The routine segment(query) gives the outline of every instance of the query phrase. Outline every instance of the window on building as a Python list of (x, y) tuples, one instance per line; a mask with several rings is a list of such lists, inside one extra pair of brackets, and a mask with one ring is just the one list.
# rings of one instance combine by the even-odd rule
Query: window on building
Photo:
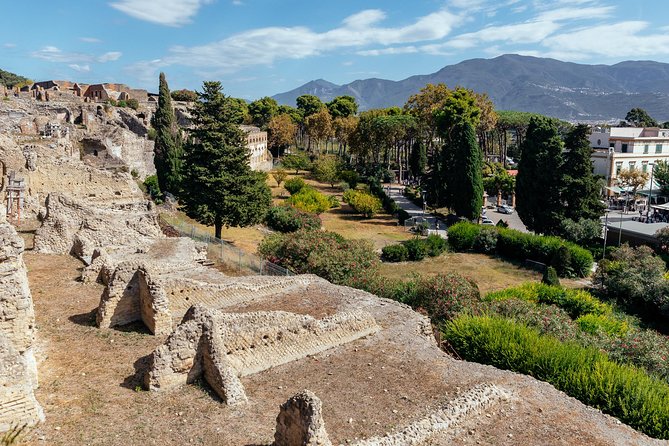
[(616, 162), (616, 177), (619, 174), (622, 169), (622, 162)]
[(655, 149), (655, 153), (662, 153), (662, 144), (657, 144)]
[(609, 144), (609, 148), (613, 148), (615, 147), (615, 143), (614, 142), (610, 142)]
[(630, 161), (629, 164), (629, 170), (635, 170), (636, 168), (636, 162), (634, 161)]
[(622, 153), (627, 153), (628, 151), (628, 144), (624, 143), (622, 145)]
[(642, 153), (647, 154), (649, 153), (649, 145), (647, 144), (645, 145), (644, 146), (644, 152)]
[(642, 163), (642, 172), (646, 173), (648, 170), (648, 163), (649, 162), (645, 161), (643, 162)]

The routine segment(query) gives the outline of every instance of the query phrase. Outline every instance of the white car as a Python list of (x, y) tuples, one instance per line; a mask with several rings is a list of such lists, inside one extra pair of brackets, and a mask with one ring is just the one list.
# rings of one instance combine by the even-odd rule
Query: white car
[(506, 205), (502, 205), (497, 207), (497, 212), (505, 214), (512, 214), (514, 211), (513, 207)]
[(489, 218), (484, 216), (481, 219), (481, 224), (486, 225), (495, 225), (493, 221)]

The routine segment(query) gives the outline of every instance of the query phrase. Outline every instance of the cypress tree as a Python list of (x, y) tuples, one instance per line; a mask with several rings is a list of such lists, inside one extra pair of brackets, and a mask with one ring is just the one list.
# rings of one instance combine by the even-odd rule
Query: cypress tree
[(482, 159), (482, 154), (477, 142), (477, 137), (473, 124), (468, 120), (462, 120), (452, 128), (450, 141), (444, 149), (451, 153), (445, 158), (450, 162), (445, 167), (449, 202), (456, 215), (472, 220), (479, 219), (483, 202)]
[(538, 233), (549, 234), (554, 234), (558, 233), (563, 214), (563, 206), (561, 201), (562, 179), (562, 144), (556, 125), (546, 117), (532, 117), (525, 138), (521, 146), (522, 156), (518, 166), (518, 173), (516, 182), (517, 210), (519, 216), (528, 229)]
[(415, 179), (421, 178), (425, 171), (427, 163), (427, 153), (425, 145), (422, 141), (416, 140), (414, 143), (410, 154), (409, 165), (412, 177)]
[(168, 191), (178, 195), (180, 187), (183, 149), (180, 133), (175, 117), (172, 105), (170, 91), (164, 73), (161, 72), (159, 78), (159, 92), (158, 107), (154, 115), (152, 124), (156, 133), (154, 154), (155, 152), (154, 162), (160, 188), (163, 192)]
[(203, 93), (198, 93), (199, 99), (191, 110), (194, 128), (190, 131), (188, 141), (184, 148), (183, 185), (180, 200), (187, 215), (201, 223), (214, 226), (216, 237), (221, 238), (222, 226), (248, 226), (262, 221), (271, 203), (271, 194), (266, 182), (266, 174), (251, 170), (249, 162), (250, 154), (246, 146), (245, 136), (236, 121), (237, 110), (232, 100), (223, 94), (220, 82), (204, 82)]
[(577, 221), (584, 219), (597, 219), (602, 215), (604, 207), (600, 201), (601, 186), (593, 173), (592, 150), (588, 137), (589, 127), (581, 124), (572, 129), (568, 134), (565, 140), (565, 146), (566, 150), (562, 181), (563, 185), (562, 199), (564, 206), (564, 217)]

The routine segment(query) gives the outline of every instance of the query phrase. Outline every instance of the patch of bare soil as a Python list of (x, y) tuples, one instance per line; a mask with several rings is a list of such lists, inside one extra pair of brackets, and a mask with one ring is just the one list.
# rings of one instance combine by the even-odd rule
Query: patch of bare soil
[(358, 291), (328, 287), (266, 298), (234, 311), (268, 309), (303, 312), (319, 317), (352, 308), (366, 309), (383, 329), (375, 335), (242, 379), (250, 402), (232, 407), (223, 405), (205, 384), (185, 386), (175, 392), (153, 393), (139, 390), (147, 356), (165, 339), (152, 336), (139, 324), (115, 330), (101, 330), (94, 326), (94, 313), (103, 287), (77, 282), (79, 262), (67, 256), (42, 255), (29, 252), (25, 254), (38, 323), (39, 371), (41, 384), (36, 396), (45, 408), (46, 421), (27, 436), (27, 444), (36, 445), (271, 445), (279, 404), (304, 388), (311, 390), (323, 400), (325, 425), (334, 444), (393, 432), (425, 416), (476, 384), (492, 382), (514, 394), (512, 401), (490, 407), (489, 413), (467, 419), (460, 428), (435, 435), (427, 444), (530, 444), (553, 445), (655, 444), (650, 439), (534, 379), (485, 366), (454, 360), (438, 349), (434, 341), (422, 335), (421, 317), (402, 305), (379, 299)]

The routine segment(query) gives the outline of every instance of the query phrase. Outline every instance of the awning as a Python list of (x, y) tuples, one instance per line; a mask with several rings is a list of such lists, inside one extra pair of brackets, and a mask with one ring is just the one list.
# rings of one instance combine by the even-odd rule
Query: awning
[(622, 192), (624, 190), (617, 186), (613, 186), (609, 187), (607, 185), (606, 189), (607, 189), (614, 193), (618, 194)]
[(661, 210), (668, 210), (669, 212), (669, 203), (664, 203), (666, 204), (656, 205), (651, 205), (651, 208)]

